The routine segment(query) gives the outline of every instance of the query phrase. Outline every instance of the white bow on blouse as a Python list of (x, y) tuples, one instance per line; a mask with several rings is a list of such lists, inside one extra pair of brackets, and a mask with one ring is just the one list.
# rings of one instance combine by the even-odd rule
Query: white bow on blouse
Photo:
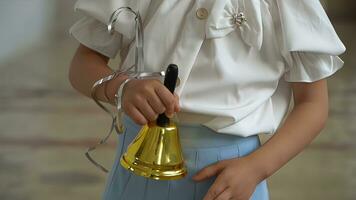
[[(260, 0), (220, 0), (216, 2), (212, 8), (210, 16), (207, 20), (206, 33), (206, 38), (210, 38), (223, 37), (232, 32), (233, 31), (240, 31), (242, 39), (248, 45), (260, 49), (262, 45), (263, 38), (262, 17), (261, 13)], [(241, 23), (236, 23), (236, 15), (242, 13), (246, 17), (246, 21)]]

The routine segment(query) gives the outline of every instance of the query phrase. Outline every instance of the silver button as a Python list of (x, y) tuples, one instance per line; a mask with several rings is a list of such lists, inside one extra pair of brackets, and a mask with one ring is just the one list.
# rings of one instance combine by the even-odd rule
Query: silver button
[(203, 20), (203, 19), (207, 19), (207, 18), (209, 14), (208, 10), (205, 8), (199, 8), (198, 10), (197, 8), (196, 14), (197, 18)]

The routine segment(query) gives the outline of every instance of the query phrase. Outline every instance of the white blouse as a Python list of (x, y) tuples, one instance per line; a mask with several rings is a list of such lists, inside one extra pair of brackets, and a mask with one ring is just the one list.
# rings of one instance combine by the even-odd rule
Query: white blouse
[[(113, 59), (120, 49), (127, 52), (120, 67), (124, 70), (135, 63), (135, 49), (132, 40), (135, 36), (133, 15), (129, 13), (123, 14), (115, 24), (116, 33), (109, 35), (105, 27), (113, 11), (122, 6), (128, 6), (135, 10), (139, 10), (144, 20), (145, 47), (145, 70), (150, 71), (164, 71), (170, 62), (179, 65), (180, 85), (175, 89), (180, 98), (181, 111), (178, 115), (179, 120), (183, 122), (196, 121), (220, 133), (239, 135), (244, 137), (261, 133), (274, 133), (282, 123), (291, 108), (292, 94), (289, 82), (313, 82), (330, 76), (343, 66), (343, 61), (338, 57), (345, 49), (328, 18), (319, 0), (129, 0), (79, 0), (75, 8), (88, 16), (76, 23), (71, 29), (71, 34), (84, 45)], [(234, 16), (242, 12), (247, 20), (240, 25)]]

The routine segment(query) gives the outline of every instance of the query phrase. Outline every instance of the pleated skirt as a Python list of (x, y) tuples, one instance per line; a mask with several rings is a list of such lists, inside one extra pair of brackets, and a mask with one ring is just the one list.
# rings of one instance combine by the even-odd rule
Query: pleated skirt
[[(177, 124), (179, 129), (179, 134), (184, 158), (188, 173), (184, 178), (177, 180), (156, 180), (150, 179), (136, 175), (128, 171), (121, 166), (120, 161), (121, 156), (126, 150), (128, 146), (135, 138), (141, 127), (132, 121), (128, 116), (124, 115), (123, 121), (125, 128), (124, 133), (118, 136), (117, 152), (113, 166), (109, 174), (103, 196), (103, 200), (202, 200), (210, 187), (216, 178), (216, 176), (201, 182), (194, 182), (191, 177), (201, 169), (207, 166), (222, 160), (245, 156), (249, 154), (261, 146), (258, 136), (243, 137), (218, 133), (206, 127), (196, 124)], [(257, 186), (250, 200), (269, 200), (268, 190), (266, 181), (262, 181)]]

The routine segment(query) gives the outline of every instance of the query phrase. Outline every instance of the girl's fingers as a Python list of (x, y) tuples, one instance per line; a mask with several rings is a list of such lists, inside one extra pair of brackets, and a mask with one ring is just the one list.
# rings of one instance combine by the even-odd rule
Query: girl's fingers
[(175, 93), (174, 92), (175, 102), (176, 102), (175, 105), (174, 111), (177, 112), (181, 111), (180, 110), (179, 100), (179, 96)]
[(226, 161), (224, 160), (219, 162), (208, 166), (199, 171), (198, 173), (193, 176), (193, 180), (196, 181), (201, 181), (211, 177), (218, 174), (224, 169), (226, 165)]
[(174, 113), (175, 101), (175, 99), (173, 95), (164, 85), (160, 85), (160, 86), (155, 88), (155, 91), (157, 95), (161, 100), (164, 103), (166, 110), (165, 112), (168, 117), (172, 117)]
[(143, 115), (146, 119), (146, 121), (154, 121), (158, 116), (158, 114), (154, 111), (149, 103), (145, 100), (143, 102), (138, 105), (138, 109)]
[(232, 199), (233, 196), (232, 193), (231, 189), (229, 187), (227, 188), (216, 198), (214, 199), (217, 200), (228, 200)]
[(219, 175), (209, 189), (207, 193), (203, 199), (204, 200), (214, 200), (226, 190), (228, 186), (225, 179), (225, 176), (221, 175)]
[(153, 95), (149, 95), (147, 98), (147, 100), (148, 102), (155, 112), (159, 114), (164, 113), (166, 109), (164, 105), (158, 96), (154, 93)]
[(146, 119), (137, 108), (132, 105), (128, 106), (127, 105), (127, 109), (125, 109), (125, 113), (126, 111), (127, 115), (131, 117), (131, 118), (136, 124), (143, 125), (147, 124), (147, 120)]
[(150, 121), (156, 120), (159, 114), (165, 113), (167, 117), (173, 117), (174, 112), (178, 112), (180, 110), (179, 105), (179, 99), (178, 95), (174, 95), (162, 84), (157, 80), (152, 81), (140, 80), (142, 82), (128, 82), (132, 84), (127, 86), (132, 88), (125, 88), (130, 90), (133, 92), (129, 95), (126, 95), (122, 103), (127, 104), (122, 106), (125, 107), (131, 106), (136, 108), (135, 109), (131, 108), (129, 112), (126, 112), (139, 124), (144, 124)]

